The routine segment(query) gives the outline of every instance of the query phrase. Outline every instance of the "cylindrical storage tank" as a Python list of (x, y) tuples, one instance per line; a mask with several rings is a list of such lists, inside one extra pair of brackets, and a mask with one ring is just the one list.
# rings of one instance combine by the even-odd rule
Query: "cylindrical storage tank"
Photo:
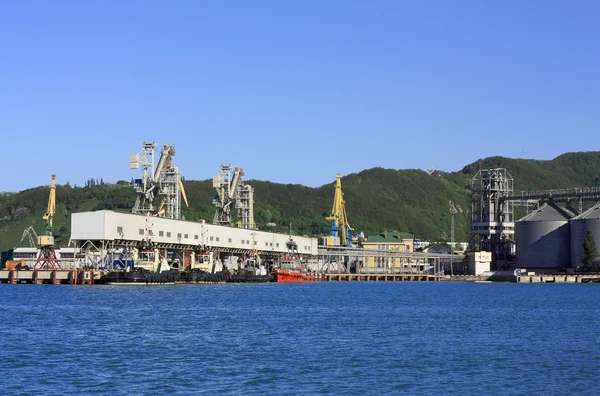
[(516, 249), (516, 259), (517, 267), (541, 273), (552, 273), (568, 267), (571, 261), (570, 250), (570, 232), (569, 219), (573, 216), (570, 212), (553, 204), (545, 204), (540, 208), (517, 221), (515, 225)]
[(588, 230), (592, 230), (597, 248), (600, 249), (600, 204), (597, 204), (591, 208), (570, 221), (571, 237), (571, 267), (576, 268), (581, 264), (581, 259), (584, 253), (584, 240)]

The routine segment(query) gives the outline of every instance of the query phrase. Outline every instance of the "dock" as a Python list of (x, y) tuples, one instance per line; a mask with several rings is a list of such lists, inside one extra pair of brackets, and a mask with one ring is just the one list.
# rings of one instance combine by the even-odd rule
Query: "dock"
[(456, 275), (448, 277), (448, 281), (491, 282), (529, 283), (569, 283), (573, 284), (578, 283), (600, 283), (600, 274), (553, 274), (519, 275), (499, 272), (492, 275), (476, 275), (472, 276), (468, 275)]
[[(103, 271), (84, 270), (80, 269), (72, 270), (20, 270), (0, 270), (0, 284), (34, 284), (38, 285), (45, 284), (52, 284), (56, 285), (60, 284), (79, 285), (94, 285), (96, 280), (100, 279), (104, 273)], [(364, 273), (354, 274), (344, 273), (320, 273), (314, 275), (315, 282), (357, 282), (361, 281), (384, 282), (397, 282), (401, 281), (420, 282), (434, 282), (449, 279), (441, 275), (419, 274), (398, 274)], [(177, 282), (180, 283), (197, 283), (195, 282)]]
[[(314, 282), (437, 282), (441, 281), (486, 282), (535, 283), (568, 283), (572, 284), (591, 283), (600, 283), (600, 274), (562, 274), (540, 275), (509, 275), (505, 273), (498, 273), (491, 276), (487, 275), (478, 275), (474, 276), (464, 275), (457, 275), (451, 276), (447, 275), (386, 273), (318, 273), (314, 275)], [(104, 271), (85, 270), (81, 269), (45, 270), (17, 270), (0, 270), (0, 284), (44, 284), (93, 285), (104, 275)], [(177, 282), (181, 283), (197, 283), (195, 282)]]
[(373, 274), (365, 273), (352, 274), (344, 273), (337, 273), (332, 274), (317, 274), (317, 281), (326, 281), (330, 282), (335, 281), (381, 281), (385, 282), (392, 281), (406, 281), (427, 282), (431, 282), (444, 280), (447, 278), (442, 275), (420, 274), (385, 274), (377, 273)]
[(600, 275), (562, 275), (541, 275), (521, 276), (517, 276), (517, 282), (520, 283), (600, 283)]
[(98, 278), (102, 275), (102, 271), (74, 270), (0, 270), (0, 283), (9, 284), (53, 284), (90, 285), (94, 284), (94, 279)]

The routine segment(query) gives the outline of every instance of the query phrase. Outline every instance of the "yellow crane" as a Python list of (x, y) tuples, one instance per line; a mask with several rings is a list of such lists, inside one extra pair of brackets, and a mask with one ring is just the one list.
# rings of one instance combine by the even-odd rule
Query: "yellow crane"
[(54, 174), (51, 177), (51, 182), (47, 210), (43, 216), (43, 220), (46, 220), (45, 235), (39, 236), (38, 238), (38, 242), (40, 246), (40, 251), (33, 269), (61, 269), (54, 248), (53, 223), (53, 218), (56, 211), (56, 178)]
[(187, 198), (186, 192), (185, 191), (184, 186), (181, 180), (178, 180), (178, 182), (181, 192), (183, 198), (187, 209), (188, 207), (189, 209), (189, 204)]
[(56, 211), (56, 178), (54, 174), (51, 177), (51, 183), (48, 203), (47, 210), (43, 217), (43, 220), (46, 220), (46, 224), (45, 233), (46, 236), (53, 236), (53, 218)]
[(341, 246), (348, 246), (350, 242), (350, 237), (349, 232), (354, 230), (349, 224), (346, 213), (345, 202), (343, 195), (341, 181), (341, 175), (338, 173), (336, 177), (335, 192), (333, 206), (331, 215), (325, 219), (331, 220), (331, 230), (330, 235), (334, 237), (339, 236)]

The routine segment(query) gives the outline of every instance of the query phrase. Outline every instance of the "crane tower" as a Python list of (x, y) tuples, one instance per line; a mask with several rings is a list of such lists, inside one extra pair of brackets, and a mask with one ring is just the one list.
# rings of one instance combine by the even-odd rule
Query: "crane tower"
[(348, 222), (345, 205), (345, 201), (343, 195), (341, 181), (341, 175), (338, 173), (336, 177), (335, 192), (333, 206), (331, 215), (325, 219), (331, 220), (331, 230), (330, 235), (334, 237), (339, 237), (341, 246), (348, 246), (350, 242), (350, 231), (353, 231)]
[(56, 211), (56, 182), (55, 175), (52, 175), (47, 210), (43, 217), (46, 222), (45, 233), (46, 234), (38, 237), (38, 243), (40, 246), (40, 251), (34, 266), (34, 269), (61, 269), (54, 248), (53, 223), (53, 218)]
[(231, 165), (221, 165), (219, 175), (213, 176), (213, 187), (216, 189), (217, 195), (213, 197), (213, 203), (216, 207), (213, 223), (221, 225), (232, 225), (232, 207), (235, 207), (239, 219), (241, 227), (248, 229), (255, 229), (253, 213), (253, 206), (254, 202), (253, 195), (254, 192), (251, 186), (242, 182), (242, 178), (245, 174), (243, 169), (238, 166), (233, 167), (233, 177)]
[[(188, 208), (189, 206), (181, 178), (181, 173), (178, 167), (173, 164), (172, 157), (176, 154), (175, 147), (168, 144), (163, 144), (158, 163), (155, 168), (155, 142), (144, 142), (140, 153), (130, 155), (130, 169), (142, 169), (142, 177), (135, 180), (134, 186), (137, 196), (132, 213), (137, 214), (147, 214), (164, 217), (171, 219), (181, 219), (181, 196)], [(155, 200), (158, 195), (162, 197), (160, 204), (156, 205)]]

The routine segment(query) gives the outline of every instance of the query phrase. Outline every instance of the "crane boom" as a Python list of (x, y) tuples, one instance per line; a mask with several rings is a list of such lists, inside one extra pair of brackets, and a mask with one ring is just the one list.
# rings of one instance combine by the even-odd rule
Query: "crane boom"
[(167, 144), (163, 144), (163, 150), (161, 150), (161, 156), (159, 160), (158, 164), (154, 172), (153, 179), (154, 183), (158, 181), (164, 169), (172, 166), (172, 158), (175, 154), (175, 148)]
[(326, 218), (327, 220), (331, 220), (332, 224), (331, 231), (331, 236), (339, 236), (341, 245), (346, 247), (349, 243), (349, 231), (354, 230), (349, 224), (346, 213), (345, 202), (343, 195), (341, 181), (341, 176), (338, 172), (336, 176), (335, 192), (333, 206), (331, 215)]
[(179, 185), (181, 193), (185, 203), (186, 207), (189, 208), (189, 205), (183, 184), (181, 180), (178, 180)]
[(47, 221), (46, 225), (45, 235), (52, 236), (53, 226), (53, 218), (56, 211), (56, 183), (55, 176), (54, 173), (51, 177), (51, 183), (48, 203), (47, 210), (42, 219)]
[(234, 173), (232, 181), (229, 190), (229, 197), (230, 199), (234, 199), (237, 192), (237, 188), (240, 182), (242, 176), (244, 176), (244, 172), (243, 169), (238, 166), (237, 165), (234, 169)]
[(24, 230), (22, 237), (19, 243), (20, 243), (20, 245), (27, 236), (30, 244), (30, 247), (34, 248), (37, 246), (38, 236), (33, 227), (31, 226)]

